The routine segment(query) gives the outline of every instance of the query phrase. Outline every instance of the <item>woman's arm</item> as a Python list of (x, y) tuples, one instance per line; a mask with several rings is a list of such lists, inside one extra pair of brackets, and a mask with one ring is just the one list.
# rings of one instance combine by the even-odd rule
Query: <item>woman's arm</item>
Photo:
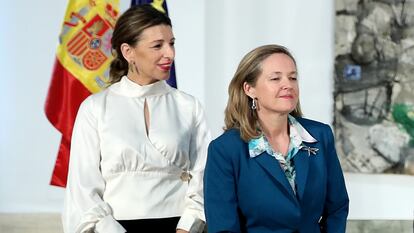
[(125, 229), (113, 218), (111, 207), (102, 200), (105, 183), (100, 170), (100, 157), (99, 136), (97, 132), (97, 121), (94, 115), (93, 98), (87, 98), (82, 104), (79, 109), (75, 123), (72, 138), (68, 179), (62, 220), (65, 233), (80, 233), (92, 230), (99, 233), (124, 233)]
[(207, 127), (204, 112), (200, 103), (195, 100), (195, 106), (193, 115), (194, 117), (194, 124), (191, 135), (189, 152), (190, 160), (190, 169), (189, 171), (192, 177), (189, 181), (189, 186), (185, 198), (185, 208), (178, 224), (177, 229), (181, 229), (190, 232), (202, 232), (205, 224), (203, 189), (203, 177), (207, 154), (207, 146), (211, 139), (210, 133)]
[(232, 148), (236, 146), (231, 143), (216, 140), (209, 145), (207, 162), (204, 180), (205, 209), (208, 231), (212, 233), (225, 232), (241, 232), (240, 227), (240, 223), (238, 211), (237, 196), (236, 191), (235, 170), (232, 163), (229, 151), (233, 150), (237, 150), (240, 148)]
[(334, 139), (332, 131), (329, 126), (325, 126), (329, 129), (326, 130), (327, 134), (327, 140), (326, 144), (327, 152), (326, 156), (327, 164), (327, 191), (323, 216), (321, 222), (321, 226), (322, 232), (335, 233), (345, 233), (346, 223), (348, 213), (349, 205), (349, 200), (341, 167), (338, 158), (335, 147)]

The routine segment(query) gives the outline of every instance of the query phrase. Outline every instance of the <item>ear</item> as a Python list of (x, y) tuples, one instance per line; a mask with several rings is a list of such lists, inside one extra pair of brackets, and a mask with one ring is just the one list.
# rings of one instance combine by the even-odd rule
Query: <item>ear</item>
[(255, 88), (248, 83), (246, 82), (244, 82), (243, 85), (243, 89), (245, 94), (251, 98), (253, 99), (256, 98), (255, 92)]
[(133, 60), (134, 53), (134, 49), (130, 45), (126, 43), (122, 43), (120, 47), (120, 49), (124, 58), (129, 62), (132, 60)]

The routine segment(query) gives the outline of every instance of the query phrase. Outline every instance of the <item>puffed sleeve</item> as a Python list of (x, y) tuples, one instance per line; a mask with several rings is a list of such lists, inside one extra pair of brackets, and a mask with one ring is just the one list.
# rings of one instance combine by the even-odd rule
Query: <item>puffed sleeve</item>
[(195, 106), (193, 114), (194, 118), (194, 124), (190, 140), (189, 157), (190, 155), (190, 167), (189, 171), (192, 176), (189, 182), (189, 186), (185, 198), (185, 206), (184, 211), (176, 228), (189, 231), (190, 233), (203, 231), (205, 223), (204, 208), (203, 185), (203, 177), (207, 154), (207, 148), (211, 138), (210, 132), (207, 126), (204, 112), (200, 103), (195, 99)]
[(321, 226), (322, 232), (333, 233), (345, 233), (347, 216), (349, 207), (349, 200), (346, 188), (343, 174), (338, 158), (335, 147), (334, 139), (332, 131), (328, 125), (326, 125), (327, 129), (326, 130), (327, 134), (326, 141), (327, 154), (326, 154), (328, 178), (327, 185), (327, 190), (325, 202), (324, 211), (321, 221)]
[(205, 208), (208, 227), (208, 232), (214, 233), (225, 232), (232, 233), (241, 232), (240, 225), (240, 215), (239, 217), (236, 189), (235, 167), (231, 157), (227, 150), (233, 146), (237, 146), (237, 144), (231, 143), (227, 143), (230, 141), (224, 141), (219, 138), (211, 142), (208, 149), (208, 156), (204, 180)]
[(94, 107), (93, 98), (89, 97), (80, 106), (75, 122), (72, 139), (69, 168), (62, 221), (65, 233), (81, 233), (86, 232), (109, 233), (124, 233), (125, 229), (113, 218), (111, 207), (103, 201), (102, 197), (105, 186), (105, 182), (100, 171), (100, 143), (97, 128), (96, 110)]

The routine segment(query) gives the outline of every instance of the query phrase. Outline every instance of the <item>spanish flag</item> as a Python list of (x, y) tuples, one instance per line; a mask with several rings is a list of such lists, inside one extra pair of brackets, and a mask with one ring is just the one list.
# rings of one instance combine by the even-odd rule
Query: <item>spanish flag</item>
[(71, 140), (71, 136), (76, 115), (81, 102), (92, 93), (98, 92), (104, 88), (109, 78), (109, 66), (112, 59), (111, 40), (114, 25), (119, 14), (119, 0), (69, 0), (61, 32), (59, 38), (59, 43), (51, 81), (45, 105), (45, 112), (48, 119), (51, 123), (62, 135), (57, 157), (51, 180), (52, 185), (64, 187), (66, 186), (69, 161), (69, 156)]

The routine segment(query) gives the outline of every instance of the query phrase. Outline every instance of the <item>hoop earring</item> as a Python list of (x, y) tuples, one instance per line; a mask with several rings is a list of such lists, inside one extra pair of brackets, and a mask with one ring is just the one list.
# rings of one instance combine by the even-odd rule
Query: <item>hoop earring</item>
[(252, 110), (256, 110), (257, 108), (257, 102), (255, 98), (252, 98), (252, 102), (251, 107)]
[(134, 73), (134, 69), (135, 63), (133, 62), (128, 62), (128, 68), (131, 73)]

